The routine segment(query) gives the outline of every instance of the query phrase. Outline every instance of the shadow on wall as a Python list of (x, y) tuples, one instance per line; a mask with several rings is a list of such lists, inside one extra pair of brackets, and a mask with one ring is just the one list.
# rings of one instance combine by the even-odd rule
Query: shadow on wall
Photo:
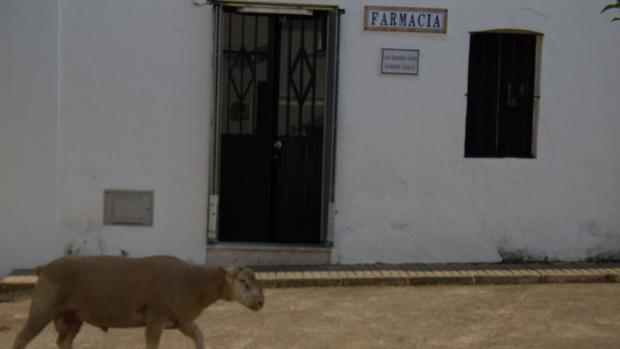
[[(81, 247), (77, 247), (72, 243), (67, 243), (64, 248), (63, 252), (65, 256), (80, 255), (87, 255), (90, 254), (84, 251), (83, 251)], [(118, 255), (122, 256), (123, 257), (129, 257), (130, 253), (126, 250), (125, 249), (121, 249)], [(104, 253), (100, 251), (100, 255), (103, 255)]]
[(589, 220), (579, 224), (574, 244), (582, 251), (584, 257), (577, 259), (564, 260), (555, 256), (549, 256), (544, 251), (528, 248), (514, 248), (506, 247), (512, 245), (508, 238), (504, 237), (498, 243), (498, 247), (497, 252), (501, 259), (501, 263), (540, 263), (565, 262), (620, 262), (620, 234), (617, 234), (613, 224), (609, 222), (602, 222)]
[[(501, 258), (501, 263), (512, 264), (539, 263), (553, 263), (562, 262), (562, 260), (555, 258), (551, 258), (545, 255), (529, 253), (527, 249), (518, 249), (512, 250), (501, 247), (497, 251)], [(615, 262), (616, 263), (620, 263), (620, 249), (610, 251), (604, 247), (600, 247), (595, 249), (591, 249), (587, 252), (589, 256), (581, 260), (575, 260), (570, 262), (606, 263)]]

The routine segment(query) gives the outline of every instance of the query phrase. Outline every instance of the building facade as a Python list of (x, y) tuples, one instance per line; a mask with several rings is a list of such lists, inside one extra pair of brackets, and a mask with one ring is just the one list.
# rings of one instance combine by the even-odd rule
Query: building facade
[(354, 0), (274, 2), (176, 0), (86, 1), (81, 0), (29, 1), (8, 0), (0, 3), (0, 185), (0, 276), (16, 268), (32, 267), (64, 254), (174, 255), (198, 263), (319, 263), (496, 262), (504, 260), (598, 260), (620, 258), (620, 105), (619, 91), (620, 25), (610, 22), (612, 14), (599, 14), (607, 1), (445, 0), (359, 2)]

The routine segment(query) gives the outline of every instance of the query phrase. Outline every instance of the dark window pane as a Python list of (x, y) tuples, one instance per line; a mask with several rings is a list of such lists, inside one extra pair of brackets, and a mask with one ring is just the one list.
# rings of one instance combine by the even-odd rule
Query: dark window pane
[(465, 156), (470, 157), (532, 157), (533, 101), (536, 40), (535, 34), (475, 33), (470, 38), (470, 51)]

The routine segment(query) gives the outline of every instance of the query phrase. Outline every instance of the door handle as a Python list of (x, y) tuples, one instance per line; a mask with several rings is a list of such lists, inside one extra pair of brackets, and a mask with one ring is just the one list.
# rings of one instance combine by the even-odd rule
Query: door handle
[(282, 142), (279, 140), (277, 140), (273, 145), (274, 149), (280, 150), (282, 147)]

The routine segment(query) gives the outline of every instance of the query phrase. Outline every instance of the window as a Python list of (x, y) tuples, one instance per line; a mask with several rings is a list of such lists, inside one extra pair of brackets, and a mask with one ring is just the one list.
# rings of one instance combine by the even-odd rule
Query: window
[(465, 157), (496, 157), (533, 158), (535, 154), (534, 145), (536, 89), (537, 40), (539, 36), (535, 34), (486, 32), (472, 34), (470, 40), (469, 75), (467, 101)]

